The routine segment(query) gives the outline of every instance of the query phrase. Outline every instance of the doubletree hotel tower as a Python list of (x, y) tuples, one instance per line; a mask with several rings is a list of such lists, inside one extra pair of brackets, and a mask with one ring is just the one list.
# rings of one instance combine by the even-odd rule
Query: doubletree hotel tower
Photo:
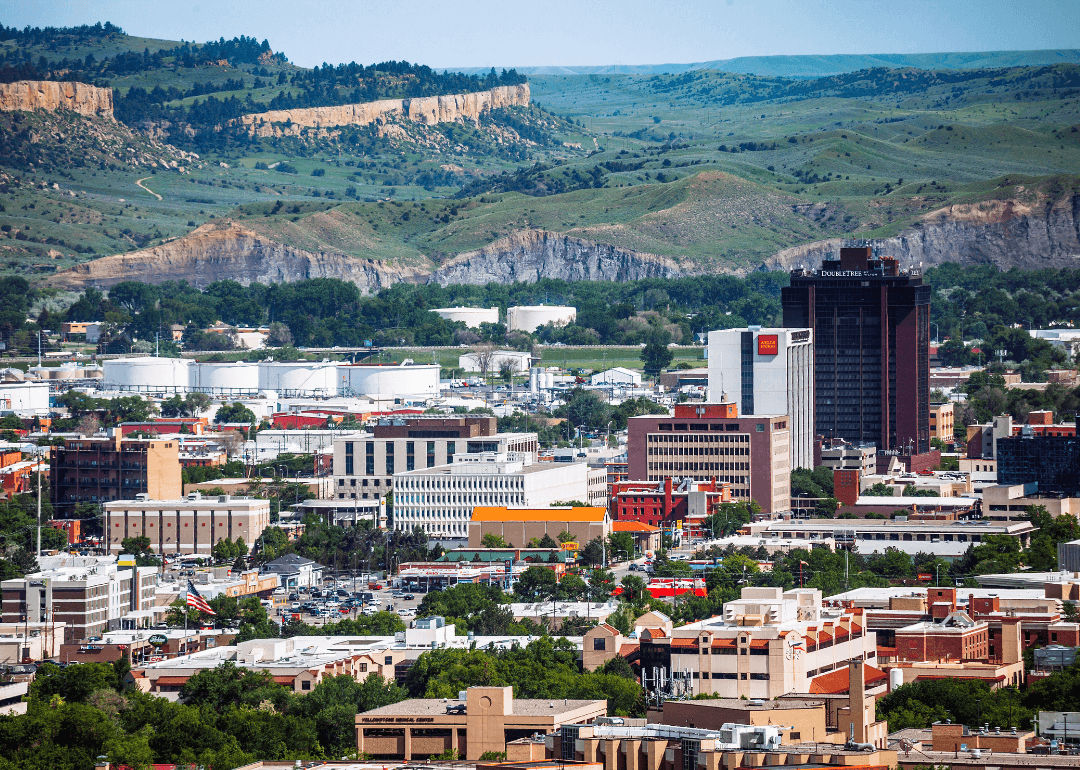
[(812, 328), (815, 347), (815, 429), (820, 436), (876, 445), (878, 449), (903, 454), (921, 454), (929, 451), (929, 342), (930, 286), (924, 285), (918, 271), (903, 271), (894, 257), (875, 257), (868, 245), (841, 247), (839, 259), (824, 259), (819, 270), (793, 269), (788, 287), (782, 290), (783, 326), (790, 328)]

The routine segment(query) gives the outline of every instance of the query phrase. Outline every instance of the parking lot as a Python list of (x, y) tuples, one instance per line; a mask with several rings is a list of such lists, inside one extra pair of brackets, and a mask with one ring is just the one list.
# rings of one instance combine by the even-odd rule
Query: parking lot
[(288, 594), (286, 605), (275, 610), (278, 620), (294, 616), (303, 622), (312, 625), (322, 625), (345, 618), (355, 618), (386, 611), (396, 614), (407, 623), (416, 617), (416, 611), (423, 596), (421, 592), (390, 588), (381, 580), (343, 578), (339, 581), (324, 581), (322, 589), (301, 589)]

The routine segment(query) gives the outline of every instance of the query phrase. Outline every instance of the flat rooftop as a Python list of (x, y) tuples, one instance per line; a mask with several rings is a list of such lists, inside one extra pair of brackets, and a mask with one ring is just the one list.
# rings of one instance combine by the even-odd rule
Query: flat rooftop
[[(445, 715), (447, 705), (465, 703), (460, 700), (436, 699), (411, 699), (359, 713), (357, 717), (388, 716), (424, 716)], [(578, 699), (516, 699), (512, 700), (512, 715), (517, 716), (537, 716), (553, 715), (582, 708), (587, 708), (603, 701)]]

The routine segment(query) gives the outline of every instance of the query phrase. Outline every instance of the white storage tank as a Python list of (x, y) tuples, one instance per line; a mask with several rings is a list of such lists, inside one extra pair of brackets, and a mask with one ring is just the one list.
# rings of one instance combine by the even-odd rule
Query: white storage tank
[(449, 321), (461, 321), (468, 327), (477, 328), (483, 323), (490, 323), (494, 324), (499, 322), (499, 307), (488, 308), (470, 307), (451, 307), (447, 308), (435, 308), (430, 311)]
[(437, 397), (439, 393), (440, 366), (434, 364), (420, 365), (403, 363), (399, 365), (362, 364), (344, 365), (339, 368), (340, 394), (347, 396), (362, 396), (381, 400), (401, 398), (427, 399)]
[(190, 361), (186, 359), (157, 357), (107, 359), (103, 363), (103, 389), (131, 390), (141, 392), (170, 392), (187, 391), (190, 383)]
[(283, 396), (307, 395), (312, 396), (337, 396), (337, 371), (339, 365), (335, 362), (276, 362), (270, 361), (258, 363), (258, 389), (274, 391)]
[(576, 320), (576, 308), (567, 306), (516, 306), (508, 308), (507, 315), (507, 326), (509, 331), (523, 331), (531, 333), (541, 326), (550, 323), (561, 326), (571, 323)]
[(246, 362), (202, 362), (195, 364), (192, 368), (191, 386), (193, 390), (213, 394), (233, 394), (254, 393), (259, 390), (259, 364)]

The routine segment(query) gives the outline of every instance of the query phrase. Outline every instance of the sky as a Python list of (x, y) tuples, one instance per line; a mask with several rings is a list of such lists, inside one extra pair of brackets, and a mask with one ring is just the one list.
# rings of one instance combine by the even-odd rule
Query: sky
[(108, 20), (137, 36), (198, 41), (243, 35), (270, 40), (271, 46), (302, 66), (353, 61), (364, 63), (402, 59), (435, 67), (645, 64), (704, 61), (755, 55), (863, 53), (895, 53), (1080, 48), (1080, 0), (621, 0), (438, 0), (318, 0), (195, 0), (187, 3), (162, 0), (0, 0), (0, 22), (8, 26), (67, 26)]

